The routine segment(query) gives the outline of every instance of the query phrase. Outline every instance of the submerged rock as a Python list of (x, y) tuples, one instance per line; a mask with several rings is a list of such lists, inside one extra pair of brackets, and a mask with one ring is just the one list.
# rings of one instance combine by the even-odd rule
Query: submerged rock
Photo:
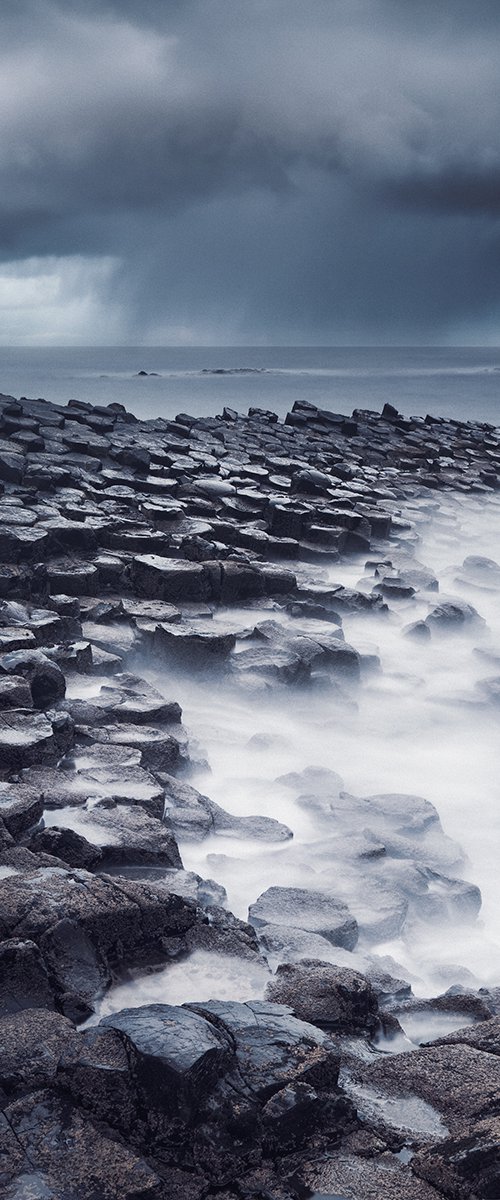
[(358, 935), (357, 924), (344, 903), (328, 893), (299, 888), (291, 888), (274, 886), (267, 889), (249, 909), (249, 920), (256, 928), (271, 923), (302, 929), (310, 933), (319, 934), (334, 945), (342, 946), (352, 950), (356, 944)]

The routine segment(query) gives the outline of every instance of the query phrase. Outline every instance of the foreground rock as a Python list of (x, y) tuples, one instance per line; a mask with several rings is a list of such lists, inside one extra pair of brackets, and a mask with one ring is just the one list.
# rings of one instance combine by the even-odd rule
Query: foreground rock
[(62, 869), (55, 867), (18, 874), (3, 880), (1, 887), (0, 935), (2, 939), (16, 938), (35, 943), (41, 952), (43, 962), (53, 981), (54, 992), (60, 1001), (65, 995), (68, 1005), (88, 1004), (108, 984), (112, 972), (124, 963), (159, 961), (169, 956), (169, 943), (176, 953), (184, 935), (196, 920), (196, 910), (188, 901), (148, 884), (93, 876), (84, 871)]

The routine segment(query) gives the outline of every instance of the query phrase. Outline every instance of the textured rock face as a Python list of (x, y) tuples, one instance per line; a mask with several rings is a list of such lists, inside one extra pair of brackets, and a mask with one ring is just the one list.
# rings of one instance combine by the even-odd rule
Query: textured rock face
[(144, 883), (95, 877), (87, 872), (54, 867), (11, 876), (3, 880), (0, 932), (3, 939), (14, 937), (34, 942), (39, 948), (44, 962), (53, 978), (57, 994), (70, 993), (88, 1000), (101, 990), (110, 977), (110, 972), (124, 961), (147, 962), (148, 958), (159, 960), (165, 955), (169, 939), (181, 939), (195, 921), (196, 912), (190, 902)]
[(140, 1091), (148, 1105), (158, 1107), (172, 1114), (183, 1113), (189, 1119), (212, 1089), (232, 1057), (232, 1045), (227, 1033), (220, 1031), (195, 1012), (162, 1005), (152, 1005), (139, 1010), (126, 1010), (104, 1019), (104, 1024), (122, 1032), (135, 1061), (135, 1071)]
[(290, 1005), (296, 1016), (324, 1028), (345, 1032), (366, 1032), (373, 1033), (376, 1027), (378, 1006), (375, 995), (369, 982), (360, 974), (347, 968), (337, 968), (318, 961), (303, 960), (300, 964), (286, 964), (279, 967), (275, 977), (267, 986), (266, 994), (269, 1000)]

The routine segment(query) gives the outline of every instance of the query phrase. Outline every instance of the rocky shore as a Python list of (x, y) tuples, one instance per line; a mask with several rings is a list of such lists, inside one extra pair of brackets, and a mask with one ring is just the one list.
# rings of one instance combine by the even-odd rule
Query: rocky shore
[[(264, 850), (292, 845), (294, 829), (277, 816), (270, 795), (269, 812), (235, 816), (193, 784), (205, 751), (185, 724), (174, 686), (180, 672), (204, 681), (214, 697), (220, 685), (258, 705), (271, 694), (284, 710), (299, 695), (324, 696), (327, 706), (355, 707), (360, 690), (381, 665), (376, 653), (346, 641), (343, 625), (349, 617), (390, 619), (394, 608), (410, 601), (400, 645), (452, 645), (465, 627), (482, 632), (481, 589), (500, 589), (500, 565), (468, 554), (459, 570), (478, 590), (478, 605), (441, 592), (437, 574), (419, 559), (418, 521), (457, 496), (499, 506), (500, 430), (486, 424), (358, 410), (350, 418), (298, 402), (282, 424), (271, 411), (141, 422), (119, 405), (104, 407), (0, 396), (0, 1195), (10, 1200), (304, 1200), (313, 1195), (338, 1200), (494, 1200), (500, 1196), (500, 990), (451, 980), (439, 996), (416, 997), (408, 977), (376, 948), (393, 937), (420, 937), (427, 927), (476, 927), (482, 894), (466, 874), (461, 848), (443, 832), (435, 806), (423, 797), (395, 793), (354, 796), (322, 761), (278, 780), (298, 810), (317, 814), (314, 872), (295, 887), (279, 877), (251, 903), (246, 922), (231, 913), (222, 884), (184, 869), (181, 847), (216, 836), (248, 839)], [(262, 971), (262, 997), (209, 998), (178, 1004), (152, 1002), (99, 1013), (103, 1001), (126, 980), (154, 980), (202, 952)], [(474, 702), (498, 705), (500, 653), (477, 646), (487, 666)], [(321, 572), (336, 563), (340, 572), (362, 556), (367, 586), (328, 582)], [(445, 1031), (424, 1045), (417, 1031), (431, 1016)]]

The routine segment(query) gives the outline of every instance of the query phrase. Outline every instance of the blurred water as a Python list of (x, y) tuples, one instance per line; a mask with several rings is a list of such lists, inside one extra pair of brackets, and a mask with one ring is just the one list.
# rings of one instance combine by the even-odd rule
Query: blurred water
[[(500, 757), (497, 704), (487, 704), (477, 684), (499, 671), (474, 651), (500, 652), (500, 608), (498, 587), (476, 587), (460, 577), (459, 565), (467, 554), (484, 554), (500, 562), (500, 501), (448, 497), (430, 525), (424, 511), (418, 559), (437, 571), (441, 593), (420, 594), (410, 601), (391, 602), (392, 613), (344, 616), (345, 639), (358, 648), (379, 651), (382, 671), (364, 678), (355, 706), (335, 703), (327, 693), (276, 688), (274, 694), (257, 696), (223, 682), (161, 672), (153, 674), (154, 683), (182, 703), (185, 722), (206, 750), (211, 770), (194, 777), (193, 784), (229, 811), (242, 816), (259, 813), (278, 818), (294, 831), (293, 841), (276, 845), (215, 835), (203, 841), (179, 844), (186, 868), (224, 884), (232, 911), (246, 920), (249, 906), (269, 886), (325, 887), (325, 873), (330, 869), (333, 891), (346, 887), (338, 860), (327, 861), (330, 831), (321, 812), (298, 804), (289, 788), (276, 781), (281, 774), (314, 765), (338, 771), (348, 792), (360, 796), (397, 792), (425, 797), (436, 806), (445, 832), (464, 849), (467, 861), (458, 873), (481, 888), (484, 903), (478, 921), (446, 928), (428, 922), (395, 940), (378, 942), (375, 952), (390, 955), (411, 974), (417, 994), (434, 994), (455, 982), (467, 982), (469, 970), (477, 984), (492, 985), (500, 982), (500, 911), (498, 903), (498, 848), (500, 837)], [(437, 602), (454, 594), (475, 606), (487, 624), (469, 626), (423, 643), (403, 638), (402, 631), (407, 622), (424, 617)], [(327, 582), (372, 588), (362, 560), (330, 566), (325, 575)], [(236, 610), (214, 618), (252, 626), (265, 614)], [(361, 897), (352, 895), (354, 910)]]

